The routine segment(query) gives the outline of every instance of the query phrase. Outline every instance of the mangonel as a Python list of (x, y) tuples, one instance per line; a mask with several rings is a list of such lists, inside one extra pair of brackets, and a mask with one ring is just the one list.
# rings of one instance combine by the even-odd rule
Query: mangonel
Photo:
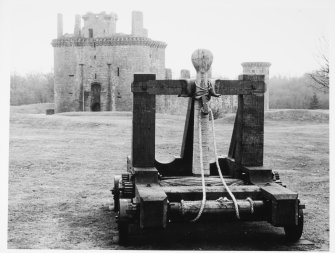
[[(132, 152), (127, 159), (127, 172), (114, 178), (114, 207), (118, 215), (119, 239), (121, 244), (125, 244), (128, 239), (128, 224), (135, 224), (144, 230), (149, 228), (164, 229), (171, 223), (190, 220), (196, 216), (199, 211), (203, 194), (201, 184), (201, 178), (194, 171), (194, 158), (200, 154), (195, 148), (196, 125), (195, 106), (196, 101), (194, 97), (196, 89), (195, 80), (156, 80), (155, 74), (135, 74), (131, 88), (133, 93)], [(303, 228), (303, 205), (299, 203), (298, 194), (286, 188), (279, 179), (279, 175), (270, 168), (263, 166), (264, 132), (264, 95), (266, 88), (263, 75), (241, 75), (238, 80), (212, 80), (215, 85), (215, 93), (223, 95), (238, 95), (238, 106), (228, 156), (217, 158), (224, 178), (230, 189), (237, 200), (241, 221), (267, 221), (276, 227), (284, 227), (287, 239), (291, 241), (297, 241), (301, 236)], [(155, 159), (155, 101), (156, 95), (169, 95), (183, 97), (188, 97), (188, 107), (180, 156), (169, 163), (161, 163)], [(216, 163), (209, 163), (209, 175), (206, 175), (206, 202), (199, 222), (221, 219), (238, 220), (235, 215), (234, 203), (229, 198), (228, 192), (222, 185), (219, 177)]]

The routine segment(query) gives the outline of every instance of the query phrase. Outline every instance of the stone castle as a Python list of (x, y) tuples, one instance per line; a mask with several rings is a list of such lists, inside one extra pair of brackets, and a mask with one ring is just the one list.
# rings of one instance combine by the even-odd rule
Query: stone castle
[[(63, 34), (63, 18), (61, 13), (57, 15), (57, 38), (51, 42), (54, 49), (54, 91), (55, 113), (74, 111), (128, 111), (132, 109), (132, 94), (130, 88), (135, 73), (149, 73), (156, 74), (156, 79), (172, 79), (172, 70), (165, 68), (165, 53), (166, 43), (148, 38), (148, 31), (143, 26), (143, 14), (138, 11), (132, 11), (132, 29), (131, 34), (116, 33), (117, 14), (113, 13), (107, 14), (103, 12), (96, 14), (89, 12), (82, 16), (75, 15), (74, 34)], [(271, 64), (267, 62), (243, 62), (243, 74), (264, 74), (267, 87), (265, 95), (265, 110), (269, 110), (269, 68)], [(164, 96), (157, 96), (157, 112), (168, 112), (174, 114), (184, 113), (186, 101), (179, 101), (178, 97)], [(237, 96), (225, 96), (216, 101), (216, 105), (224, 112), (235, 112), (237, 107)], [(181, 70), (180, 79), (190, 79), (190, 74), (189, 70)], [(81, 20), (85, 21), (82, 27)]]
[[(62, 14), (58, 14), (57, 31), (57, 38), (51, 42), (54, 49), (54, 75), (55, 109), (56, 113), (72, 111), (95, 111), (132, 110), (132, 98), (130, 88), (134, 73), (151, 73), (156, 74), (156, 79), (165, 79), (165, 53), (166, 43), (149, 39), (147, 30), (143, 26), (143, 13), (136, 11), (132, 11), (132, 30), (131, 34), (116, 33), (117, 14), (111, 13), (107, 14), (104, 12), (96, 14), (90, 12), (82, 16), (75, 15), (74, 34), (63, 34), (63, 19)], [(81, 20), (85, 21), (82, 27)]]

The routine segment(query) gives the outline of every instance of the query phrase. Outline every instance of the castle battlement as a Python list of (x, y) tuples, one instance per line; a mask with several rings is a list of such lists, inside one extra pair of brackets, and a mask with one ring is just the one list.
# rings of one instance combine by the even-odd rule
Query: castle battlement
[(269, 62), (244, 62), (240, 64), (243, 66), (241, 67), (270, 67), (271, 65), (271, 63)]
[(114, 36), (110, 37), (87, 38), (81, 37), (64, 37), (57, 39), (52, 40), (52, 47), (62, 47), (85, 46), (111, 46), (130, 45), (134, 45), (147, 46), (155, 48), (166, 48), (167, 44), (163, 42), (159, 41), (155, 41), (148, 38), (142, 37), (138, 37), (127, 35), (122, 35), (114, 34)]
[[(112, 12), (106, 15), (106, 12), (96, 13), (88, 12), (82, 16), (78, 15), (75, 15), (74, 33), (69, 36), (90, 38), (105, 37), (113, 36), (116, 32), (116, 23), (118, 19), (118, 15)], [(148, 37), (148, 30), (143, 27), (143, 16), (142, 12), (136, 11), (132, 11), (132, 30), (131, 35), (138, 37)], [(63, 32), (63, 16), (60, 12), (57, 17), (57, 38), (61, 38), (64, 37)], [(83, 28), (81, 25), (81, 18), (84, 22)], [(69, 37), (68, 33), (66, 36)]]

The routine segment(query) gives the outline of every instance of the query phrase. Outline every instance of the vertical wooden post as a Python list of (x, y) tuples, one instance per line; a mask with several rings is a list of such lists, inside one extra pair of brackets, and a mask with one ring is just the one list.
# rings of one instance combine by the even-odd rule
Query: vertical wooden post
[[(237, 163), (246, 166), (263, 166), (264, 133), (264, 94), (252, 94), (248, 95), (239, 95), (238, 100), (238, 108), (235, 121), (233, 134), (229, 151), (229, 157), (234, 158)], [(241, 75), (238, 80), (253, 81), (264, 81), (264, 75)]]
[[(155, 103), (156, 105), (155, 95), (144, 93), (138, 92), (140, 93), (133, 93), (133, 104), (132, 141), (132, 163), (133, 167), (141, 167), (143, 168), (154, 167), (155, 155)], [(134, 74), (134, 82), (140, 82), (144, 81), (155, 80), (156, 78), (155, 74)]]
[[(203, 167), (205, 176), (210, 174), (209, 151), (209, 138), (208, 134), (209, 128), (209, 115), (202, 112), (201, 113), (202, 103), (198, 98), (194, 103), (194, 131), (193, 154), (192, 173), (195, 175), (201, 175), (200, 154), (200, 145), (202, 149)], [(192, 62), (197, 72), (196, 83), (199, 86), (203, 88), (207, 88), (208, 72), (211, 66), (213, 59), (213, 55), (209, 50), (203, 49), (197, 49), (192, 55)], [(200, 120), (202, 142), (201, 142), (199, 146), (199, 122)], [(196, 93), (200, 90), (197, 86), (196, 88)]]
[(180, 157), (182, 158), (185, 169), (191, 173), (188, 174), (192, 174), (193, 153), (194, 130), (194, 100), (193, 98), (189, 98), (188, 103), (187, 113), (185, 121), (183, 139), (181, 149)]

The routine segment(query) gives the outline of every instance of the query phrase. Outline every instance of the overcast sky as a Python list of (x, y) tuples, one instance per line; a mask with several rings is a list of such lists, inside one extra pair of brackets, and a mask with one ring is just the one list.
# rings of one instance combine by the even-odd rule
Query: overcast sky
[(59, 0), (55, 1), (39, 0), (13, 0), (7, 1), (10, 7), (11, 54), (11, 72), (25, 73), (32, 72), (47, 72), (53, 69), (53, 49), (50, 43), (52, 39), (56, 38), (57, 30), (57, 12), (63, 13), (64, 23), (64, 33), (73, 33), (74, 21), (75, 14), (84, 14), (89, 11), (96, 12), (114, 12), (118, 14), (117, 32), (126, 33), (131, 33), (131, 10), (138, 10), (144, 13), (144, 27), (148, 29), (150, 38), (168, 43), (166, 50), (166, 67), (172, 69), (175, 79), (179, 76), (180, 69), (191, 69), (191, 74), (195, 72), (190, 60), (192, 52), (198, 48), (206, 48), (212, 51), (214, 56), (213, 67), (213, 74), (234, 78), (242, 72), (241, 61), (266, 61), (271, 62), (270, 75), (299, 76), (318, 67), (317, 57), (320, 47), (320, 38), (328, 38), (329, 20), (329, 1), (238, 1), (192, 0), (147, 1), (107, 0), (81, 1)]

